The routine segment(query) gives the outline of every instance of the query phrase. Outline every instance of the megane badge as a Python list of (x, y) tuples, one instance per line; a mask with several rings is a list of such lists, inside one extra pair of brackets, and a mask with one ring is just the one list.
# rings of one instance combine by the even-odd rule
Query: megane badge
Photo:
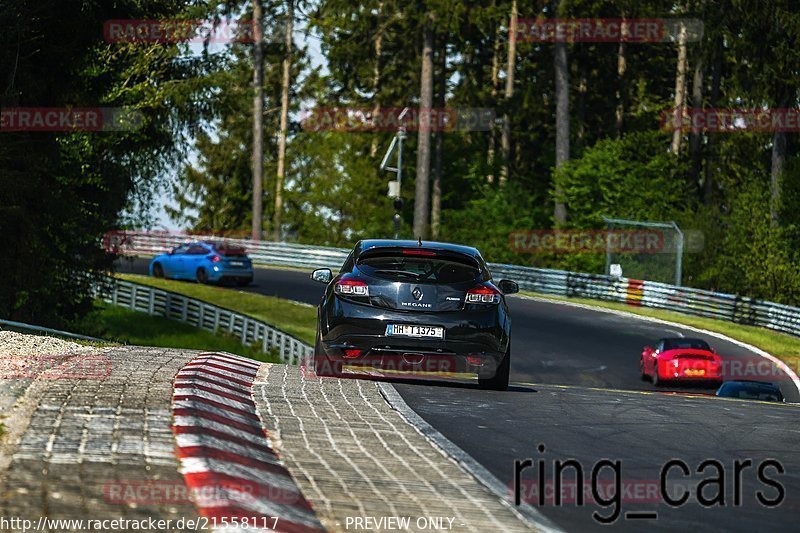
[(423, 292), (421, 291), (419, 287), (415, 287), (413, 291), (412, 292), (413, 297), (417, 300), (421, 300), (423, 296)]

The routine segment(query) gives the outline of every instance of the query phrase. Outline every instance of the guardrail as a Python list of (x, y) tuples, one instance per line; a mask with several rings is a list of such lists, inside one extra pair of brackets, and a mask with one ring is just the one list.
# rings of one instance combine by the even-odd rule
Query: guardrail
[(215, 333), (223, 331), (239, 338), (244, 345), (258, 344), (261, 351), (268, 354), (276, 349), (284, 363), (297, 364), (303, 359), (312, 355), (313, 348), (276, 327), (251, 317), (205, 302), (176, 293), (116, 278), (108, 278), (106, 283), (96, 289), (96, 295), (107, 303), (156, 316), (173, 319)]
[[(507, 278), (518, 282), (523, 290), (552, 295), (595, 299), (620, 302), (636, 306), (659, 308), (690, 315), (726, 320), (741, 324), (759, 326), (800, 337), (800, 308), (739, 296), (654, 282), (591, 274), (504, 264), (488, 263), (495, 279)], [(339, 269), (349, 253), (349, 249), (234, 239), (212, 236), (141, 232), (111, 232), (106, 235), (104, 243), (109, 250), (122, 255), (153, 255), (163, 253), (187, 241), (206, 239), (220, 240), (246, 248), (249, 256), (256, 264), (314, 268), (326, 267)]]
[(105, 343), (110, 341), (94, 337), (86, 336), (64, 331), (13, 321), (0, 319), (0, 330), (8, 330), (20, 332), (28, 332), (36, 334), (47, 334), (48, 336), (88, 341), (101, 343)]

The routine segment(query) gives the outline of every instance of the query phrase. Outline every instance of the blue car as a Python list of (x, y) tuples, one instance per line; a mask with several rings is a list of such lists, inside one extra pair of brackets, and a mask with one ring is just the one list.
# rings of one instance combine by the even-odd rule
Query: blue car
[(198, 241), (179, 245), (168, 253), (157, 256), (151, 262), (149, 267), (150, 275), (154, 277), (182, 280), (194, 280), (200, 283), (213, 283), (231, 281), (242, 287), (252, 283), (253, 277), (252, 263), (246, 253), (245, 249), (220, 242), (212, 241)]

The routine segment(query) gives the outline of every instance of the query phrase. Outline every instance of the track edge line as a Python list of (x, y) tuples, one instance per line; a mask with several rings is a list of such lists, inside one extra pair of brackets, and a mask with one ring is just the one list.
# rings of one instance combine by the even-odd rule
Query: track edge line
[(533, 528), (548, 533), (560, 533), (564, 531), (527, 502), (517, 507), (507, 500), (508, 490), (503, 483), (463, 450), (438, 431), (411, 408), (392, 385), (386, 382), (377, 382), (379, 390), (389, 405), (403, 416), (409, 424), (463, 468), (494, 495), (522, 521)]

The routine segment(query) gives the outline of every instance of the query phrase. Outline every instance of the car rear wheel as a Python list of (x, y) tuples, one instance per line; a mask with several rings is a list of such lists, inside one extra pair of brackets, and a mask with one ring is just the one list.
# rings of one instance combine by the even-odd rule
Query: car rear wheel
[(650, 376), (647, 375), (644, 368), (644, 363), (641, 359), (640, 362), (640, 377), (642, 381), (650, 381)]
[(511, 355), (510, 344), (503, 359), (498, 366), (493, 377), (478, 380), (479, 387), (485, 390), (491, 390), (504, 391), (508, 388), (510, 373), (510, 363)]
[(659, 377), (658, 367), (655, 363), (654, 366), (652, 378), (652, 382), (654, 386), (659, 387), (663, 385), (665, 383)]
[(207, 284), (208, 282), (208, 275), (207, 271), (203, 268), (202, 267), (197, 269), (196, 274), (196, 281), (199, 283), (203, 284)]
[(314, 370), (317, 376), (322, 377), (337, 377), (341, 375), (342, 371), (342, 363), (331, 361), (325, 354), (322, 349), (321, 335), (318, 330), (315, 343), (314, 352), (312, 358)]
[(163, 278), (164, 276), (164, 271), (162, 265), (159, 263), (157, 263), (153, 265), (153, 276), (156, 278)]

